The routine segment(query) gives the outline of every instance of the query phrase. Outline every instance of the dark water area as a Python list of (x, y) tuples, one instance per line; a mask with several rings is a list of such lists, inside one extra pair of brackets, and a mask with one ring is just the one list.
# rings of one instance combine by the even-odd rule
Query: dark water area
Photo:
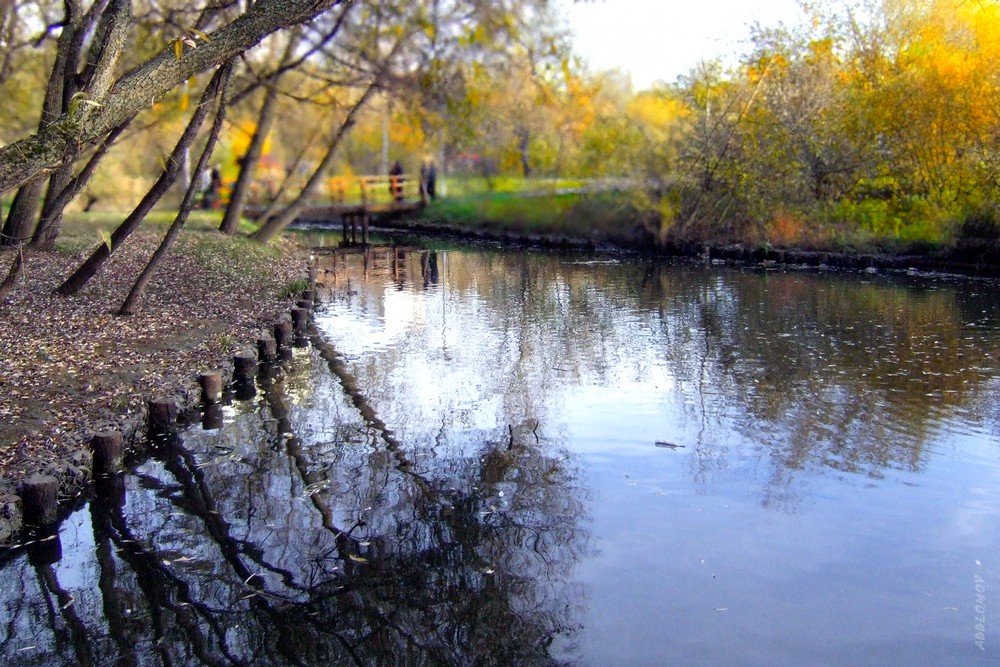
[(225, 406), (222, 422), (191, 426), (128, 474), (101, 483), (54, 535), (0, 555), (0, 665), (997, 665), (1000, 636), (1000, 282), (939, 276), (801, 271), (475, 249), (372, 256), (322, 256), (314, 341), (258, 385), (255, 396)]

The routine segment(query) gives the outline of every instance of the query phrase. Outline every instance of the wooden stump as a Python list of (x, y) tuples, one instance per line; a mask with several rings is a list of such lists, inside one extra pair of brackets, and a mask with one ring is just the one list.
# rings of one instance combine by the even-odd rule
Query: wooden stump
[(114, 431), (106, 431), (94, 435), (91, 442), (93, 456), (94, 476), (114, 474), (120, 472), (123, 467), (123, 443), (121, 433)]
[(312, 300), (302, 299), (297, 300), (297, 306), (306, 310), (311, 311), (313, 306)]
[(301, 300), (306, 301), (311, 304), (313, 303), (314, 299), (314, 293), (311, 289), (309, 290), (304, 290), (301, 295)]
[(21, 484), (20, 491), (24, 521), (28, 526), (43, 526), (54, 522), (58, 516), (58, 480), (51, 475), (34, 474)]
[(308, 321), (309, 310), (299, 307), (291, 308), (291, 314), (294, 330), (301, 333), (301, 332), (305, 331)]
[(150, 400), (148, 406), (148, 418), (150, 431), (154, 432), (169, 432), (175, 427), (178, 414), (178, 407), (176, 401), (172, 398), (159, 397)]
[(256, 372), (256, 356), (250, 353), (243, 352), (234, 356), (234, 381), (237, 383), (253, 382)]
[(278, 350), (291, 346), (293, 340), (293, 324), (289, 321), (280, 321), (275, 323), (274, 328), (274, 336)]
[(258, 358), (261, 363), (269, 363), (274, 361), (277, 356), (277, 344), (275, 339), (270, 336), (262, 336), (257, 340)]
[(222, 382), (221, 373), (217, 371), (212, 371), (199, 374), (199, 383), (202, 389), (202, 400), (205, 405), (212, 405), (217, 403), (221, 399), (222, 391)]

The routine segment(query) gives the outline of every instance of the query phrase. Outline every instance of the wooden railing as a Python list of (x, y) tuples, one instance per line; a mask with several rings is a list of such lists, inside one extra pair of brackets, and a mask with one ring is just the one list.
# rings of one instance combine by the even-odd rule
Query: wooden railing
[(327, 183), (327, 200), (334, 205), (384, 206), (391, 207), (398, 204), (426, 204), (426, 195), (418, 175), (404, 174), (395, 176), (343, 176), (328, 178)]

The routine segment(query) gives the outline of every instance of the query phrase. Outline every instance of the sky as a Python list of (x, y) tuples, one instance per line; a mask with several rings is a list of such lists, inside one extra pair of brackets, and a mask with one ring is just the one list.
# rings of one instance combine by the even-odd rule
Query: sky
[(631, 74), (633, 86), (637, 89), (647, 88), (657, 80), (672, 82), (680, 75), (686, 74), (701, 61), (721, 57), (731, 59), (743, 50), (750, 25), (757, 21), (766, 26), (773, 26), (783, 21), (787, 26), (801, 23), (803, 14), (796, 0), (698, 0), (681, 2), (669, 0), (590, 0), (583, 2), (560, 0), (570, 29), (574, 34), (575, 49), (592, 72), (618, 68)]

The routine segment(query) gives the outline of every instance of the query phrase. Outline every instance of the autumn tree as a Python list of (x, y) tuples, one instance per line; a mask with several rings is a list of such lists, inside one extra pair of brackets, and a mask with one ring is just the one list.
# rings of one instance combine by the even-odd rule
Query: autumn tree
[(278, 30), (309, 20), (329, 8), (340, 4), (340, 0), (259, 0), (238, 17), (206, 35), (198, 44), (194, 37), (186, 36), (198, 48), (189, 48), (182, 35), (178, 37), (177, 46), (166, 49), (120, 77), (111, 79), (107, 90), (99, 90), (100, 95), (90, 96), (74, 108), (75, 113), (65, 112), (35, 134), (0, 148), (0, 193), (28, 181), (45, 169), (58, 165), (80, 147), (92, 145), (116, 127), (157, 99), (194, 75), (217, 66), (254, 46), (266, 36)]
[(432, 100), (434, 109), (426, 109), (425, 120), (448, 105), (445, 100), (450, 94), (468, 90), (464, 86), (436, 85), (444, 71), (460, 71), (459, 63), (471, 65), (472, 61), (496, 63), (524, 47), (531, 18), (540, 19), (546, 3), (536, 0), (510, 0), (487, 4), (462, 0), (448, 2), (360, 3), (340, 37), (321, 49), (325, 60), (311, 61), (305, 73), (323, 85), (323, 94), (336, 102), (325, 151), (312, 166), (311, 174), (294, 200), (263, 223), (252, 237), (265, 242), (292, 222), (322, 186), (352, 127), (363, 119), (366, 105), (378, 95), (383, 113), (389, 113), (389, 99), (396, 98), (404, 103)]
[[(94, 41), (96, 59), (88, 59), (87, 69), (94, 69), (87, 86), (66, 110), (33, 136), (0, 149), (0, 187), (8, 177), (8, 187), (22, 180), (29, 181), (47, 167), (73, 162), (77, 152), (107, 134), (116, 132), (139, 111), (149, 98), (162, 95), (197, 72), (210, 68), (249, 49), (267, 35), (289, 24), (299, 23), (338, 3), (334, 2), (290, 2), (281, 4), (264, 0), (208, 35), (193, 27), (189, 36), (178, 37), (169, 48), (115, 81), (114, 64), (123, 49), (125, 35), (131, 24), (131, 3), (121, 0), (109, 0), (98, 24), (99, 38)], [(147, 197), (114, 233), (110, 244), (99, 246), (82, 266), (59, 287), (61, 294), (74, 294), (97, 272), (113, 251), (125, 241), (151, 207), (177, 177), (181, 156), (175, 153)], [(178, 146), (183, 147), (184, 155), (194, 138), (187, 131)], [(12, 283), (21, 262), (20, 256), (5, 283)], [(212, 18), (218, 14), (211, 5), (201, 16)], [(196, 133), (201, 121), (188, 125)]]

